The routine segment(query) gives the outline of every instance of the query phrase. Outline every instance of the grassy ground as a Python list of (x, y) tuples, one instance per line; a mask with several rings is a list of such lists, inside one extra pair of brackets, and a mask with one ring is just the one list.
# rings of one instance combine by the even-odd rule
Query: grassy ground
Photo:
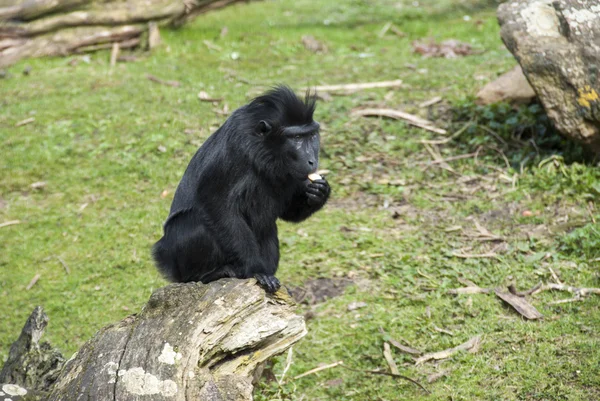
[[(504, 286), (513, 279), (522, 290), (541, 282), (552, 282), (551, 269), (565, 283), (582, 287), (600, 287), (600, 228), (592, 220), (599, 219), (600, 169), (579, 148), (556, 137), (537, 106), (515, 110), (505, 106), (477, 108), (469, 100), (479, 87), (516, 64), (499, 39), (493, 0), (337, 1), (282, 0), (237, 5), (205, 16), (176, 32), (163, 31), (164, 45), (153, 54), (109, 69), (107, 52), (92, 55), (89, 64), (79, 58), (24, 61), (9, 69), (9, 77), (0, 81), (0, 168), (0, 221), (21, 220), (20, 224), (0, 228), (0, 312), (0, 357), (4, 357), (33, 306), (43, 305), (52, 320), (46, 337), (69, 355), (101, 327), (138, 310), (154, 289), (165, 284), (153, 268), (148, 249), (160, 236), (174, 190), (194, 150), (225, 117), (218, 112), (239, 106), (259, 91), (282, 81), (298, 89), (308, 85), (403, 79), (402, 89), (365, 91), (319, 103), (316, 115), (323, 127), (322, 168), (329, 168), (334, 197), (324, 211), (301, 225), (281, 224), (282, 257), (279, 278), (290, 287), (314, 277), (354, 280), (343, 295), (318, 304), (301, 306), (310, 317), (307, 337), (295, 348), (288, 378), (319, 366), (340, 360), (357, 369), (388, 369), (382, 354), (383, 342), (392, 338), (426, 352), (447, 349), (481, 334), (480, 350), (416, 366), (408, 355), (391, 349), (401, 373), (421, 381), (434, 395), (428, 396), (409, 382), (336, 368), (284, 383), (266, 382), (257, 393), (257, 399), (328, 400), (585, 400), (600, 399), (600, 297), (591, 296), (579, 302), (549, 304), (571, 295), (549, 291), (533, 296), (532, 302), (546, 318), (528, 322), (491, 295), (447, 295), (468, 280), (484, 287)], [(361, 105), (385, 105), (420, 114), (459, 134), (446, 143), (426, 146), (419, 141), (444, 138), (390, 120), (350, 118), (350, 110)], [(412, 53), (411, 41), (427, 37), (465, 40), (481, 53), (458, 59), (424, 58)], [(301, 36), (311, 34), (330, 48), (326, 54), (315, 54), (302, 47)], [(200, 89), (225, 100), (217, 106), (197, 101)], [(149, 81), (145, 74), (182, 82), (180, 87), (163, 86)], [(444, 158), (473, 153), (478, 155), (432, 165), (432, 153)], [(390, 21), (407, 35), (377, 34)], [(417, 104), (438, 95), (445, 101), (427, 110)], [(454, 255), (493, 253), (489, 258), (461, 258)], [(275, 362), (271, 372), (281, 375), (284, 358)], [(42, 277), (29, 291), (24, 289), (37, 273)], [(446, 376), (427, 384), (429, 375), (444, 372)], [(365, 302), (364, 308), (348, 311), (352, 302)], [(202, 40), (213, 41), (221, 50), (209, 49)], [(16, 123), (31, 117), (36, 121), (16, 128)], [(499, 238), (485, 242), (486, 230)], [(34, 182), (46, 182), (44, 188), (32, 189)], [(222, 27), (228, 26), (227, 36), (219, 37)], [(20, 73), (29, 64), (30, 76)]]

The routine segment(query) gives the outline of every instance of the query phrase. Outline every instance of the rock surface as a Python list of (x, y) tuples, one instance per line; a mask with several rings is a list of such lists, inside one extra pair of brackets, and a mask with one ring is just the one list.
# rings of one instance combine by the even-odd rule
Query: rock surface
[(524, 75), (520, 66), (516, 66), (515, 68), (503, 74), (495, 80), (484, 86), (477, 94), (477, 103), (487, 105), (500, 102), (505, 102), (517, 104), (528, 104), (535, 98), (536, 94)]
[(505, 44), (519, 62), (527, 78), (554, 124), (563, 134), (584, 144), (595, 153), (600, 151), (600, 2), (596, 0), (513, 0), (499, 5), (498, 16), (501, 27), (501, 35)]

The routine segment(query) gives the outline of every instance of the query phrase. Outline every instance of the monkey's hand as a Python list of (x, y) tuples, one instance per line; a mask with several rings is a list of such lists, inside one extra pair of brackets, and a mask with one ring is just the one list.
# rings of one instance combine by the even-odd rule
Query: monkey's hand
[(324, 205), (328, 199), (331, 191), (331, 189), (327, 181), (323, 178), (310, 182), (306, 186), (306, 194), (308, 199), (307, 201), (310, 206), (315, 207), (320, 207)]
[(269, 293), (275, 293), (280, 287), (280, 282), (276, 277), (272, 275), (265, 274), (259, 273), (261, 274), (255, 274), (254, 277), (262, 288)]

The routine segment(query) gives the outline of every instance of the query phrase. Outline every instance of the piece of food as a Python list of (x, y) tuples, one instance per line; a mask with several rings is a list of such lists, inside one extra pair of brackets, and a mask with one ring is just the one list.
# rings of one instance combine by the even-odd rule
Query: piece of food
[(322, 179), (322, 176), (318, 174), (314, 173), (308, 175), (308, 179), (311, 181), (319, 180)]

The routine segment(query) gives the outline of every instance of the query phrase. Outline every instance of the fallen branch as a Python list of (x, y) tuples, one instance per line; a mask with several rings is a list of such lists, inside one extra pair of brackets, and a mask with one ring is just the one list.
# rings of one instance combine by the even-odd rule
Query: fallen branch
[(461, 351), (468, 350), (476, 350), (479, 345), (481, 341), (481, 336), (477, 335), (466, 342), (457, 346), (456, 347), (432, 353), (428, 353), (419, 358), (415, 360), (416, 365), (419, 365), (430, 360), (435, 360), (446, 359), (452, 356)]
[(429, 394), (432, 393), (417, 381), (409, 377), (403, 375), (391, 373), (383, 371), (375, 370), (361, 370), (349, 367), (345, 365), (340, 365), (344, 368), (355, 372), (369, 374), (378, 375), (382, 375), (399, 378), (410, 382), (421, 388), (424, 391)]
[(383, 353), (385, 359), (390, 369), (390, 372), (398, 376), (399, 372), (399, 371), (397, 366), (393, 358), (391, 351), (390, 345), (386, 342), (384, 342), (384, 346)]
[(488, 253), (478, 254), (471, 254), (455, 252), (452, 252), (452, 255), (459, 258), (469, 259), (470, 258), (498, 258), (497, 254), (492, 252)]
[(386, 81), (363, 83), (340, 84), (334, 85), (324, 85), (318, 86), (311, 88), (305, 88), (306, 91), (312, 89), (318, 92), (321, 91), (325, 92), (348, 91), (356, 91), (365, 89), (382, 88), (389, 88), (398, 87), (402, 86), (402, 80), (394, 80), (390, 81)]
[(448, 132), (443, 129), (435, 127), (431, 121), (422, 118), (399, 110), (389, 109), (359, 109), (352, 112), (353, 115), (360, 116), (377, 116), (403, 120), (412, 125), (439, 134), (445, 134)]
[(590, 294), (600, 295), (600, 288), (580, 288), (567, 285), (563, 284), (558, 284), (551, 283), (544, 285), (539, 288), (532, 293), (535, 294), (543, 291), (550, 290), (565, 291), (579, 296), (584, 297)]
[(41, 274), (37, 273), (32, 279), (26, 287), (26, 290), (30, 290), (38, 281), (41, 277)]
[(324, 370), (333, 368), (344, 364), (341, 360), (334, 363), (315, 368), (296, 376), (292, 378), (295, 380)]
[(461, 294), (486, 294), (490, 292), (490, 289), (478, 287), (479, 286), (468, 286), (470, 287), (465, 287), (461, 288), (451, 289), (447, 291), (448, 294), (452, 294), (456, 295)]
[[(160, 42), (159, 26), (179, 26), (195, 16), (242, 0), (212, 0), (192, 1), (170, 0), (130, 0), (126, 2), (113, 0), (96, 1), (90, 0), (2, 0), (0, 4), (0, 67), (8, 66), (25, 57), (60, 56), (81, 52), (84, 46), (90, 51), (112, 47), (112, 43), (119, 43), (121, 49), (140, 45), (151, 50)], [(126, 38), (117, 38), (109, 32), (133, 25), (137, 28)], [(82, 45), (84, 37), (92, 41)]]
[(147, 74), (146, 78), (153, 82), (168, 86), (174, 87), (178, 87), (182, 85), (179, 81), (171, 80), (163, 80), (153, 75), (149, 74)]
[(14, 225), (20, 224), (22, 222), (19, 220), (11, 220), (13, 221), (9, 221), (2, 223), (0, 223), (0, 228), (9, 226)]

